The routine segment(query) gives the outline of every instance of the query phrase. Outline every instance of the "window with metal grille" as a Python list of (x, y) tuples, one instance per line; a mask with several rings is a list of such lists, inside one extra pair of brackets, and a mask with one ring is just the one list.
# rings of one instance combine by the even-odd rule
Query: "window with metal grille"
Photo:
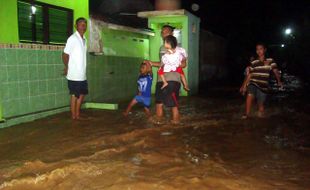
[(20, 42), (29, 43), (57, 44), (62, 44), (66, 43), (66, 39), (72, 34), (73, 30), (73, 10), (47, 4), (44, 3), (25, 0), (18, 0), (18, 18), (19, 38)]

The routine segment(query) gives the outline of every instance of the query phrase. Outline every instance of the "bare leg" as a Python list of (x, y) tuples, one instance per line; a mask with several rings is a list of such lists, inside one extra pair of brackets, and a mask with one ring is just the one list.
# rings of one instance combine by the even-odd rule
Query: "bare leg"
[(76, 109), (75, 107), (76, 111), (76, 118), (79, 119), (80, 119), (80, 114), (81, 106), (83, 102), (85, 95), (80, 95), (78, 99), (77, 100)]
[(172, 123), (175, 124), (179, 124), (180, 122), (180, 116), (179, 112), (178, 107), (173, 107), (172, 110)]
[(186, 91), (190, 91), (190, 89), (189, 89), (187, 81), (185, 75), (181, 75), (181, 79), (183, 86), (183, 87)]
[(71, 117), (73, 120), (77, 119), (76, 116), (76, 110), (77, 98), (73, 95), (71, 95), (70, 109), (71, 111)]
[(156, 104), (156, 115), (160, 120), (163, 116), (163, 104)]
[(251, 109), (254, 98), (254, 96), (250, 94), (248, 94), (246, 100), (246, 116), (249, 116)]
[(160, 76), (162, 80), (163, 84), (161, 88), (162, 89), (164, 89), (167, 85), (168, 87), (168, 83), (165, 78), (164, 75), (160, 75)]
[(146, 107), (144, 107), (144, 111), (146, 115), (148, 118), (151, 117), (150, 109)]
[(123, 114), (124, 116), (128, 116), (129, 113), (134, 105), (138, 103), (136, 100), (137, 99), (133, 99), (129, 104), (126, 110)]
[(258, 109), (259, 113), (258, 111), (258, 117), (263, 118), (264, 116), (265, 111), (264, 106), (264, 104), (262, 103), (258, 103)]

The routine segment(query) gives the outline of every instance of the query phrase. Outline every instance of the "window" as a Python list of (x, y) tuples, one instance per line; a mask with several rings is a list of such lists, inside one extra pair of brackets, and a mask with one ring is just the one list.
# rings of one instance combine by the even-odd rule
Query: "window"
[(72, 34), (73, 30), (73, 10), (38, 2), (32, 2), (25, 0), (18, 0), (18, 18), (19, 36), (20, 42), (33, 43), (56, 44), (62, 44), (66, 43), (66, 39)]

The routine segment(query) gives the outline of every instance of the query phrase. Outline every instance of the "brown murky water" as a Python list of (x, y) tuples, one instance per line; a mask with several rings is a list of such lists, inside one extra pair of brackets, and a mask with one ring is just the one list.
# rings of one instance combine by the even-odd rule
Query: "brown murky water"
[(239, 119), (243, 109), (243, 103), (242, 99), (230, 91), (212, 93), (214, 96), (198, 97), (193, 97), (181, 100), (182, 124), (175, 126), (165, 123), (161, 125), (155, 125), (145, 121), (142, 109), (136, 109), (128, 119), (123, 118), (120, 111), (87, 110), (85, 114), (90, 118), (86, 121), (74, 122), (69, 119), (69, 113), (61, 114), (33, 122), (5, 129), (0, 130), (0, 189), (16, 189), (29, 190), (54, 189), (67, 190), (72, 189), (81, 190), (88, 189), (129, 190), (146, 190), (161, 189), (165, 190), (196, 189), (242, 190), (255, 189), (273, 190), (277, 189), (310, 190), (310, 150), (305, 146), (308, 142), (309, 132), (309, 104), (303, 102), (303, 107), (299, 107), (294, 100), (290, 101), (283, 100), (270, 103), (268, 113), (270, 117), (263, 119), (252, 119), (245, 121)]

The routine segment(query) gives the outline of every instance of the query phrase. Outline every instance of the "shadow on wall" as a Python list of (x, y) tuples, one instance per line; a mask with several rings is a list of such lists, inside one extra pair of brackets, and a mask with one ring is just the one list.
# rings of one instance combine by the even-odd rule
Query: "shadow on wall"
[(222, 80), (228, 75), (228, 69), (226, 61), (226, 40), (220, 36), (217, 35), (212, 33), (205, 30), (201, 30), (200, 33), (200, 53), (199, 57), (200, 65), (200, 83), (202, 86), (206, 83)]

